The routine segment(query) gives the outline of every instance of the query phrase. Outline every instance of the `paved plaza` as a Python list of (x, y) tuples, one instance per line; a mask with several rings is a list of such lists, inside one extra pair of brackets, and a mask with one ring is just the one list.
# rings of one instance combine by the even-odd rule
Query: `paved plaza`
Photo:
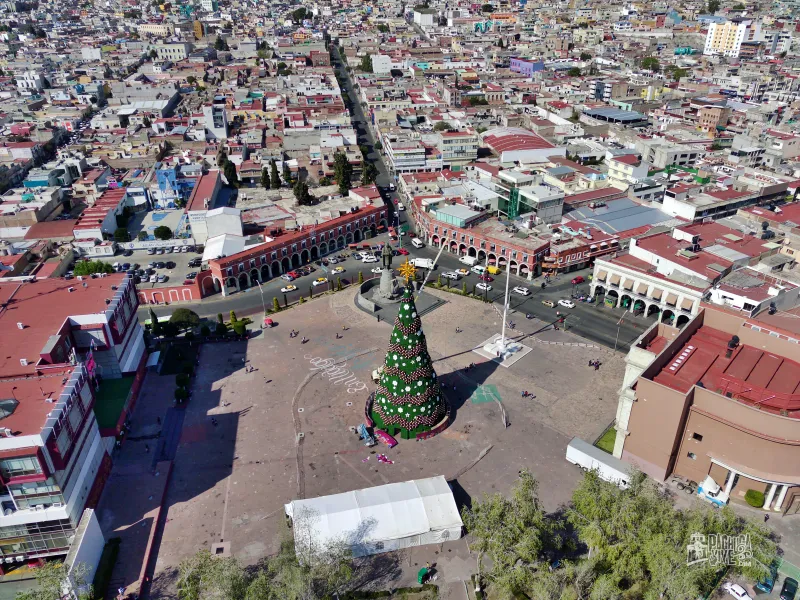
[[(249, 341), (204, 346), (191, 401), (187, 407), (166, 498), (165, 524), (156, 562), (152, 597), (171, 597), (176, 567), (187, 556), (218, 543), (229, 544), (233, 554), (248, 565), (275, 551), (281, 535), (286, 531), (283, 505), (295, 498), (311, 497), (442, 474), (451, 481), (460, 504), (487, 493), (509, 491), (520, 469), (527, 468), (538, 478), (545, 507), (551, 511), (568, 500), (581, 472), (564, 460), (565, 448), (573, 435), (592, 441), (612, 422), (616, 405), (616, 389), (624, 368), (621, 356), (587, 345), (567, 332), (553, 330), (539, 321), (522, 319), (513, 333), (532, 350), (508, 370), (478, 356), (471, 350), (500, 329), (500, 317), (490, 305), (436, 291), (446, 303), (422, 318), (434, 366), (453, 406), (454, 422), (442, 435), (427, 441), (402, 441), (394, 450), (365, 448), (350, 428), (363, 422), (365, 400), (374, 387), (369, 374), (383, 361), (391, 325), (356, 310), (351, 292), (332, 295), (276, 316), (277, 327), (259, 332)], [(444, 545), (416, 548), (400, 557), (384, 573), (392, 585), (412, 583), (419, 564), (437, 562), (444, 582), (457, 583), (468, 577), (474, 565), (463, 540)], [(395, 464), (377, 463), (374, 450), (386, 453)], [(588, 360), (598, 358), (604, 363), (599, 373), (588, 367)], [(291, 328), (310, 338), (306, 344), (288, 335)], [(523, 400), (522, 389), (536, 397)], [(464, 370), (473, 361), (477, 367)]]

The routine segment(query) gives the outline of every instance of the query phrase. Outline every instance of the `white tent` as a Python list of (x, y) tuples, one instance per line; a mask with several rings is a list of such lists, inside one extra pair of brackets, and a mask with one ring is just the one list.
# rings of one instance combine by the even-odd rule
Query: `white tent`
[(342, 542), (349, 546), (354, 556), (362, 556), (427, 544), (439, 543), (460, 538), (463, 525), (450, 487), (442, 475), (431, 478), (390, 484), (306, 500), (297, 500), (285, 505), (285, 512), (294, 522), (296, 548), (298, 556), (302, 556), (308, 547), (321, 550), (332, 544)]

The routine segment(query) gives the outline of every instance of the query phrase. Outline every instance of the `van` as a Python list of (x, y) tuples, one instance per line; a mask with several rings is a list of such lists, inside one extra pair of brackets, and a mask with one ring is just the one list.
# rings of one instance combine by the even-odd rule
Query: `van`
[(478, 274), (479, 275), (483, 275), (486, 273), (486, 269), (484, 266), (480, 265), (474, 265), (470, 270), (474, 273)]
[(434, 269), (434, 260), (427, 258), (415, 258), (410, 262), (417, 268), (422, 268), (430, 270)]
[(412, 246), (416, 248), (422, 248), (424, 247), (424, 243), (418, 238), (413, 238), (411, 241)]
[(459, 262), (460, 262), (469, 266), (470, 267), (472, 267), (476, 265), (478, 261), (477, 257), (467, 256), (461, 256), (463, 257), (459, 258)]
[(501, 271), (499, 267), (489, 265), (487, 268), (488, 273), (494, 275), (498, 275)]

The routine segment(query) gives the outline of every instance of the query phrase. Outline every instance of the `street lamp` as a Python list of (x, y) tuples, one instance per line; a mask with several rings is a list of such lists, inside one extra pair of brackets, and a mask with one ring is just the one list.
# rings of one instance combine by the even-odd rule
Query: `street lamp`
[(258, 280), (256, 280), (259, 288), (262, 302), (263, 313), (265, 317), (267, 313), (263, 292), (263, 288), (261, 284)]
[(616, 351), (617, 347), (621, 324), (625, 315), (628, 311), (627, 308), (620, 318), (617, 324), (618, 329), (617, 330), (616, 338), (615, 340), (614, 351)]

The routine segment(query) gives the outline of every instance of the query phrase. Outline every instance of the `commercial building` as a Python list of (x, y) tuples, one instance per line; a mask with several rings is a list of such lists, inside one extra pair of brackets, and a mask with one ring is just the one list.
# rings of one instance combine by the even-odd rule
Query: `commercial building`
[(733, 19), (723, 23), (710, 22), (706, 37), (703, 54), (708, 55), (721, 55), (729, 57), (738, 57), (743, 43), (748, 42), (759, 41), (761, 34), (760, 22), (746, 19)]
[(222, 184), (220, 170), (213, 170), (198, 179), (186, 204), (185, 211), (187, 215), (189, 228), (196, 243), (204, 244), (210, 235), (206, 221), (209, 211), (214, 209)]
[[(145, 356), (143, 333), (136, 316), (138, 301), (133, 280), (120, 273), (94, 279), (76, 280), (44, 279), (26, 283), (0, 280), (0, 328), (4, 349), (0, 365), (0, 451), (0, 477), (2, 484), (0, 526), (0, 574), (6, 562), (37, 562), (44, 558), (66, 555), (85, 508), (94, 506), (111, 468), (110, 452), (127, 410), (124, 404), (98, 407), (96, 391), (101, 380), (115, 379), (140, 369)], [(101, 430), (96, 415), (100, 410), (108, 421)]]
[(764, 511), (800, 512), (800, 365), (798, 361), (800, 342), (797, 315), (765, 312), (752, 318), (721, 307), (703, 305), (702, 309), (681, 331), (663, 324), (655, 324), (633, 345), (626, 360), (627, 366), (617, 410), (615, 456), (635, 465), (656, 479), (664, 480), (673, 473), (698, 482), (709, 476), (730, 496), (732, 502), (743, 502), (748, 489), (763, 492), (765, 496)]

